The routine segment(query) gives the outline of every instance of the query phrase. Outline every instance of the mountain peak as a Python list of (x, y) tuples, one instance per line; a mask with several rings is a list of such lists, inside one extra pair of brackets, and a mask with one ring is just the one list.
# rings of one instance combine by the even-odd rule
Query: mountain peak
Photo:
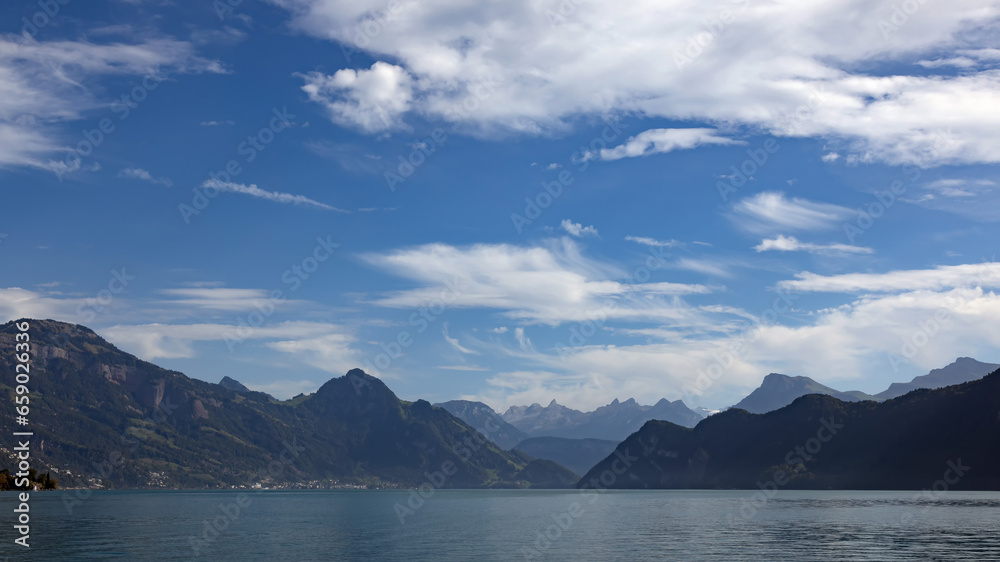
[(238, 381), (228, 376), (224, 376), (219, 382), (218, 384), (224, 388), (237, 392), (250, 392), (250, 389)]

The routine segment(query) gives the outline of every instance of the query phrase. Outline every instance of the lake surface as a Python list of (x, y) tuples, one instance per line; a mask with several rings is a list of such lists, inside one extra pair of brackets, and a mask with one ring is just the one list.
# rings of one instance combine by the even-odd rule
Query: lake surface
[(840, 492), (781, 491), (769, 498), (751, 491), (625, 491), (617, 492), (543, 491), (435, 491), (421, 506), (414, 491), (278, 491), (248, 492), (104, 491), (73, 504), (73, 491), (32, 494), (30, 550), (13, 544), (13, 494), (2, 493), (2, 554), (13, 560), (412, 560), (416, 561), (563, 560), (697, 560), (780, 559), (799, 560), (1000, 559), (1000, 493)]

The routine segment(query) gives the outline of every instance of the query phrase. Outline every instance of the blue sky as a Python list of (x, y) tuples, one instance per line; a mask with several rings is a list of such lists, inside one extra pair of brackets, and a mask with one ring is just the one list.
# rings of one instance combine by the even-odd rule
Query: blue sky
[(663, 397), (715, 408), (735, 403), (769, 372), (806, 375), (837, 388), (874, 392), (965, 356), (1000, 363), (1000, 264), (995, 263), (1000, 201), (1000, 78), (996, 2), (905, 3), (841, 0), (806, 6), (744, 0), (717, 2), (495, 2), (289, 0), (185, 3), (120, 1), (7, 3), (0, 54), (0, 317), (46, 317), (87, 325), (120, 347), (150, 361), (214, 383), (226, 375), (283, 398), (308, 391), (358, 365), (379, 376), (404, 399), (479, 399), (496, 408), (552, 400), (585, 410), (630, 396), (649, 404)]

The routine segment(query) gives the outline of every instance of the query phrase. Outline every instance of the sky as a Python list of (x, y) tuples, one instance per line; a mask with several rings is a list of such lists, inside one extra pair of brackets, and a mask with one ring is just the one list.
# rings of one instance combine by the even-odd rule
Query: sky
[(227, 376), (283, 399), (309, 391), (357, 366), (381, 378), (404, 400), (478, 399), (503, 412), (508, 406), (552, 401), (583, 410), (632, 397), (647, 405), (663, 398), (716, 409), (735, 403), (771, 372), (808, 376), (835, 388), (874, 393), (965, 356), (1000, 364), (1000, 228), (1000, 1), (827, 1), (373, 0), (173, 0), (5, 0), (0, 50), (0, 320), (47, 318), (86, 325), (128, 353), (208, 382)]

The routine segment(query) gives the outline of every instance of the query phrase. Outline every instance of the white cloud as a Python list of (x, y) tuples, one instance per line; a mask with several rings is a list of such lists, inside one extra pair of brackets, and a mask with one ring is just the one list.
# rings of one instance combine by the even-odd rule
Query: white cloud
[[(712, 291), (708, 286), (666, 283), (622, 283), (613, 279), (626, 279), (626, 273), (614, 267), (584, 257), (573, 239), (563, 238), (544, 247), (524, 247), (501, 244), (458, 247), (442, 244), (431, 244), (380, 255), (364, 256), (369, 263), (420, 283), (421, 287), (390, 294), (374, 301), (378, 305), (399, 308), (415, 308), (432, 303), (443, 303), (449, 307), (499, 309), (508, 317), (528, 322), (555, 325), (565, 322), (588, 320), (588, 314), (602, 314), (612, 318), (625, 318), (663, 321), (693, 317), (699, 314), (676, 298), (680, 293), (703, 294)], [(657, 298), (669, 294), (671, 299)]]
[(976, 180), (970, 179), (939, 179), (928, 184), (924, 187), (929, 191), (933, 191), (935, 195), (946, 197), (974, 197), (982, 193), (991, 191), (997, 184), (993, 180), (981, 179)]
[(316, 391), (320, 385), (317, 382), (308, 380), (298, 380), (280, 379), (265, 384), (255, 383), (246, 383), (245, 385), (251, 390), (267, 393), (276, 398), (286, 400), (303, 393), (310, 393)]
[(710, 128), (687, 128), (685, 129), (654, 129), (648, 130), (628, 139), (624, 144), (611, 148), (600, 149), (596, 152), (588, 152), (584, 154), (584, 159), (591, 159), (598, 158), (602, 160), (611, 161), (626, 158), (666, 153), (676, 150), (689, 149), (704, 145), (729, 145), (746, 143), (717, 135), (717, 130)]
[(948, 266), (939, 266), (933, 269), (913, 270), (900, 270), (883, 273), (855, 273), (827, 276), (818, 275), (810, 272), (795, 274), (796, 280), (785, 280), (778, 283), (779, 287), (798, 292), (825, 292), (850, 293), (934, 290), (969, 287), (1000, 288), (1000, 262), (986, 262), (979, 264), (968, 264)]
[(170, 187), (174, 184), (168, 177), (154, 177), (146, 170), (139, 168), (125, 168), (119, 172), (118, 177), (123, 178), (136, 179), (163, 186)]
[(840, 158), (840, 154), (836, 152), (831, 152), (821, 156), (821, 160), (826, 163), (834, 162)]
[(401, 115), (409, 110), (413, 98), (411, 77), (402, 67), (382, 62), (375, 62), (369, 70), (342, 69), (330, 76), (315, 71), (301, 76), (306, 83), (302, 88), (312, 101), (319, 103), (327, 109), (332, 120), (339, 124), (358, 128), (368, 133), (377, 132), (401, 127)]
[(501, 327), (494, 328), (490, 330), (492, 333), (501, 334), (506, 333), (509, 329), (505, 326), (499, 326)]
[[(896, 0), (835, 0), (819, 3), (693, 2), (686, 0), (641, 0), (625, 6), (610, 2), (574, 3), (564, 22), (554, 22), (546, 15), (554, 6), (527, 0), (510, 0), (500, 12), (493, 5), (466, 0), (429, 0), (401, 5), (381, 33), (364, 37), (364, 50), (387, 66), (382, 86), (356, 85), (360, 79), (347, 74), (338, 85), (327, 85), (332, 77), (312, 74), (306, 85), (314, 88), (316, 101), (330, 107), (333, 119), (376, 130), (397, 125), (407, 111), (435, 119), (472, 121), (485, 131), (496, 130), (540, 134), (563, 129), (581, 114), (623, 113), (709, 124), (723, 123), (790, 137), (836, 137), (849, 141), (863, 159), (926, 165), (1000, 161), (999, 113), (981, 109), (1000, 107), (1000, 74), (984, 64), (957, 74), (905, 70), (930, 52), (949, 59), (988, 51), (992, 38), (981, 31), (998, 17), (1000, 7), (985, 0), (924, 3), (890, 34), (879, 23), (892, 17)], [(386, 7), (383, 0), (270, 0), (292, 12), (294, 26), (310, 35), (357, 46), (358, 26)], [(732, 16), (719, 30), (707, 33), (705, 21), (718, 21), (723, 8)], [(688, 49), (697, 36), (705, 45), (692, 57)], [(388, 92), (395, 92), (395, 104), (382, 104)], [(456, 106), (471, 108), (457, 116)], [(887, 67), (885, 74), (868, 69)]]
[(635, 242), (639, 244), (655, 247), (673, 247), (681, 244), (679, 241), (671, 239), (672, 240), (663, 241), (647, 237), (627, 236), (626, 235), (625, 240)]
[(454, 348), (462, 353), (467, 354), (479, 354), (478, 352), (464, 347), (460, 344), (457, 338), (450, 337), (448, 333), (448, 326), (445, 322), (442, 328), (443, 338)]
[(581, 223), (575, 223), (565, 218), (560, 224), (561, 228), (574, 237), (599, 236), (597, 229), (593, 225), (584, 227)]
[(351, 347), (356, 341), (353, 335), (343, 332), (339, 327), (330, 327), (335, 331), (317, 337), (296, 339), (265, 343), (267, 347), (277, 351), (290, 354), (300, 361), (319, 369), (337, 375), (341, 375), (361, 365), (361, 355)]
[[(271, 302), (271, 292), (263, 289), (248, 289), (217, 287), (194, 287), (190, 288), (161, 290), (160, 293), (173, 298), (160, 302), (175, 307), (182, 305), (197, 310), (209, 310), (233, 312), (250, 311)], [(281, 300), (283, 307), (298, 303), (285, 298)]]
[(826, 203), (815, 202), (800, 198), (788, 199), (783, 192), (762, 192), (751, 197), (743, 199), (735, 204), (731, 218), (741, 227), (751, 232), (760, 233), (770, 233), (781, 230), (797, 230), (812, 231), (829, 229), (837, 226), (852, 216), (853, 212), (848, 208)]
[(256, 184), (247, 185), (229, 182), (224, 182), (214, 179), (203, 181), (203, 187), (212, 188), (216, 189), (221, 192), (227, 192), (244, 194), (263, 199), (280, 203), (287, 203), (299, 205), (313, 206), (326, 210), (348, 213), (348, 211), (318, 202), (301, 195), (296, 195), (287, 193), (267, 191), (259, 188)]
[[(1000, 325), (993, 321), (1000, 312), (1000, 295), (980, 289), (955, 289), (945, 292), (918, 291), (876, 298), (866, 297), (840, 307), (813, 312), (805, 325), (788, 326), (767, 321), (753, 329), (738, 329), (696, 337), (670, 330), (646, 331), (651, 343), (632, 345), (585, 345), (561, 349), (560, 353), (511, 349), (510, 354), (535, 364), (537, 369), (499, 373), (487, 382), (491, 385), (474, 398), (499, 408), (514, 404), (544, 403), (552, 399), (586, 410), (608, 403), (609, 397), (634, 397), (641, 403), (652, 403), (660, 398), (683, 399), (689, 406), (699, 404), (723, 407), (733, 404), (752, 390), (769, 371), (808, 376), (841, 389), (857, 388), (872, 393), (882, 391), (890, 382), (902, 380), (948, 364), (958, 356), (973, 356), (987, 361), (997, 357), (996, 350), (1000, 345)], [(709, 368), (718, 378), (700, 389), (695, 384), (700, 377), (709, 382)]]
[[(209, 323), (185, 324), (163, 324), (157, 323), (133, 325), (119, 324), (96, 331), (119, 347), (149, 361), (161, 358), (191, 358), (197, 355), (193, 344), (200, 342), (239, 342), (244, 346), (246, 341), (297, 338), (306, 346), (310, 342), (321, 339), (332, 332), (339, 335), (342, 330), (339, 326), (326, 323), (294, 321), (266, 325), (248, 330), (236, 325)], [(290, 342), (279, 342), (291, 346)], [(310, 358), (302, 357), (305, 362)]]
[(522, 351), (528, 352), (529, 351), (533, 351), (534, 348), (530, 338), (527, 337), (525, 333), (524, 328), (520, 327), (515, 329), (515, 337), (517, 340)]
[(473, 365), (439, 365), (434, 367), (434, 368), (446, 370), (464, 371), (477, 372), (482, 372), (491, 370), (485, 367)]
[(802, 251), (824, 255), (853, 254), (871, 254), (875, 252), (870, 248), (837, 243), (827, 244), (823, 244), (805, 243), (792, 236), (787, 236), (779, 235), (775, 238), (771, 239), (764, 239), (761, 243), (754, 247), (757, 252), (761, 252), (773, 250), (782, 251)]
[(95, 80), (108, 75), (142, 77), (152, 74), (160, 78), (165, 75), (185, 73), (225, 72), (220, 63), (196, 56), (192, 43), (163, 38), (150, 39), (134, 44), (117, 43), (101, 44), (85, 41), (37, 41), (31, 38), (6, 35), (0, 38), (0, 167), (25, 166), (49, 169), (62, 173), (72, 172), (84, 166), (74, 158), (70, 158), (77, 144), (85, 139), (79, 133), (81, 127), (72, 127), (67, 135), (61, 132), (61, 124), (79, 119), (92, 110), (107, 109), (105, 97), (119, 97), (93, 91)]

